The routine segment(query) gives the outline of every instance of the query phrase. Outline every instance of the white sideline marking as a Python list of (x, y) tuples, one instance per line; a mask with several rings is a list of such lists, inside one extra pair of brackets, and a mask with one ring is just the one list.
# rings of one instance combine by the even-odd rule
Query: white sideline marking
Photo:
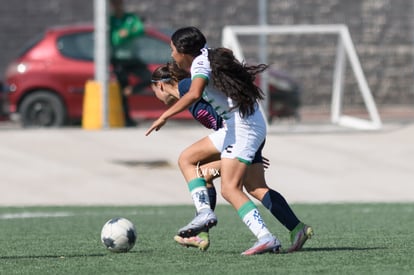
[[(0, 220), (13, 219), (18, 219), (39, 218), (51, 218), (64, 217), (75, 216), (76, 214), (69, 212), (22, 212), (18, 213), (8, 213), (0, 214)], [(85, 212), (80, 215), (87, 216), (96, 216), (100, 215), (105, 214), (112, 217), (123, 216), (146, 215), (159, 215), (164, 213), (164, 211), (158, 209), (156, 210), (143, 210), (123, 211), (119, 214), (119, 210), (114, 211), (108, 210), (110, 211), (95, 213), (97, 212)]]
[(18, 219), (37, 218), (41, 218), (60, 217), (64, 217), (73, 216), (73, 214), (68, 212), (23, 212), (19, 213), (10, 213), (0, 214), (0, 219)]

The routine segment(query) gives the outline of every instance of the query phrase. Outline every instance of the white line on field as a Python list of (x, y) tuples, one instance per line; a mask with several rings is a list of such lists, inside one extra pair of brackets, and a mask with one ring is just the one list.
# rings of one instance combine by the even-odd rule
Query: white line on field
[(109, 210), (97, 212), (90, 212), (86, 211), (81, 214), (79, 214), (68, 212), (31, 212), (25, 211), (27, 212), (11, 213), (6, 213), (0, 214), (0, 220), (13, 219), (17, 219), (40, 218), (48, 218), (67, 217), (79, 215), (86, 216), (96, 216), (104, 214), (113, 217), (129, 216), (144, 215), (157, 215), (164, 214), (164, 211), (160, 209), (152, 210), (154, 209), (146, 209), (142, 210), (134, 210), (130, 211), (116, 210)]
[(19, 213), (10, 213), (0, 214), (0, 219), (18, 219), (37, 218), (41, 218), (60, 217), (64, 217), (73, 216), (73, 214), (68, 212), (23, 212)]

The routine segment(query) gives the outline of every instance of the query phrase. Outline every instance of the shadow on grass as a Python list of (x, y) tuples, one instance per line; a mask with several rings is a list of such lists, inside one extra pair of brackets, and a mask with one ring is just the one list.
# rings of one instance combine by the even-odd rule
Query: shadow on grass
[[(277, 253), (264, 253), (267, 254), (294, 254), (298, 253), (315, 252), (320, 252), (341, 251), (359, 251), (380, 250), (385, 249), (388, 247), (319, 247), (315, 248), (302, 248), (301, 250), (293, 252), (288, 252), (287, 249), (282, 249), (282, 251)], [(218, 252), (224, 254), (240, 254), (240, 251), (236, 251), (220, 250), (221, 251), (216, 250), (215, 252)]]
[[(20, 259), (51, 259), (55, 258), (56, 259), (75, 258), (90, 257), (104, 257), (109, 255), (126, 254), (124, 253), (114, 253), (109, 251), (105, 253), (80, 254), (59, 255), (34, 255), (4, 256), (0, 256), (0, 262), (1, 260)], [(129, 251), (128, 254), (131, 254), (140, 253), (140, 251)]]
[(309, 252), (328, 251), (360, 251), (377, 250), (386, 249), (386, 247), (320, 247), (316, 248), (303, 248), (299, 251), (298, 251), (294, 253), (301, 252)]
[(11, 256), (0, 256), (0, 260), (11, 260), (16, 259), (14, 260), (23, 259), (53, 259), (53, 258), (57, 259), (72, 258), (91, 257), (102, 257), (107, 255), (107, 253), (100, 253), (98, 254), (84, 254), (64, 255), (31, 255)]
[[(30, 259), (60, 259), (71, 258), (94, 257), (102, 257), (113, 254), (119, 254), (115, 253), (108, 252), (108, 253), (84, 254), (62, 255), (32, 255), (10, 256), (0, 256), (0, 260), (9, 260)], [(320, 247), (318, 248), (304, 248), (299, 251), (294, 252), (294, 254), (298, 253), (313, 252), (318, 252), (341, 251), (360, 251), (377, 250), (386, 249), (386, 247)], [(148, 254), (152, 252), (149, 250), (144, 251), (129, 251), (128, 254), (135, 253)], [(220, 253), (225, 254), (236, 254), (240, 251), (227, 251), (221, 250)], [(279, 254), (292, 254), (284, 251)], [(273, 253), (278, 254), (280, 253)]]

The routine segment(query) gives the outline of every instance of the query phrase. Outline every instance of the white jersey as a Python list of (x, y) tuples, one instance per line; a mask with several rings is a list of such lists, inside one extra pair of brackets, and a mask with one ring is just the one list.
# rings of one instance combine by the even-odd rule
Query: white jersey
[(191, 68), (191, 79), (199, 77), (206, 79), (208, 83), (203, 92), (203, 99), (210, 103), (221, 117), (226, 120), (226, 127), (212, 133), (209, 137), (217, 149), (221, 154), (221, 158), (237, 158), (242, 162), (251, 163), (254, 158), (255, 154), (259, 149), (265, 138), (267, 130), (265, 119), (257, 103), (254, 113), (249, 116), (244, 118), (240, 116), (239, 108), (231, 108), (235, 106), (233, 100), (220, 91), (215, 88), (210, 80), (211, 69), (207, 49), (203, 49), (202, 54), (198, 56), (193, 60)]
[(198, 56), (193, 60), (190, 71), (192, 80), (195, 78), (200, 77), (206, 79), (208, 83), (204, 90), (202, 95), (203, 99), (212, 105), (215, 110), (222, 118), (226, 120), (230, 118), (230, 113), (237, 112), (240, 110), (237, 108), (232, 109), (234, 106), (233, 100), (220, 91), (215, 88), (210, 80), (211, 69), (210, 64), (208, 57), (208, 49), (201, 49), (202, 54)]

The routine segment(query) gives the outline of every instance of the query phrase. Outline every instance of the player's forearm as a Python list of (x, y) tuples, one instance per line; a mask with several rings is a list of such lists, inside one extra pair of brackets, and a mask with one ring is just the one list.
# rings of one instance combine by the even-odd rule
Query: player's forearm
[(175, 115), (185, 110), (200, 98), (200, 97), (194, 94), (188, 93), (187, 93), (179, 100), (166, 111), (162, 114), (160, 118), (166, 120)]

